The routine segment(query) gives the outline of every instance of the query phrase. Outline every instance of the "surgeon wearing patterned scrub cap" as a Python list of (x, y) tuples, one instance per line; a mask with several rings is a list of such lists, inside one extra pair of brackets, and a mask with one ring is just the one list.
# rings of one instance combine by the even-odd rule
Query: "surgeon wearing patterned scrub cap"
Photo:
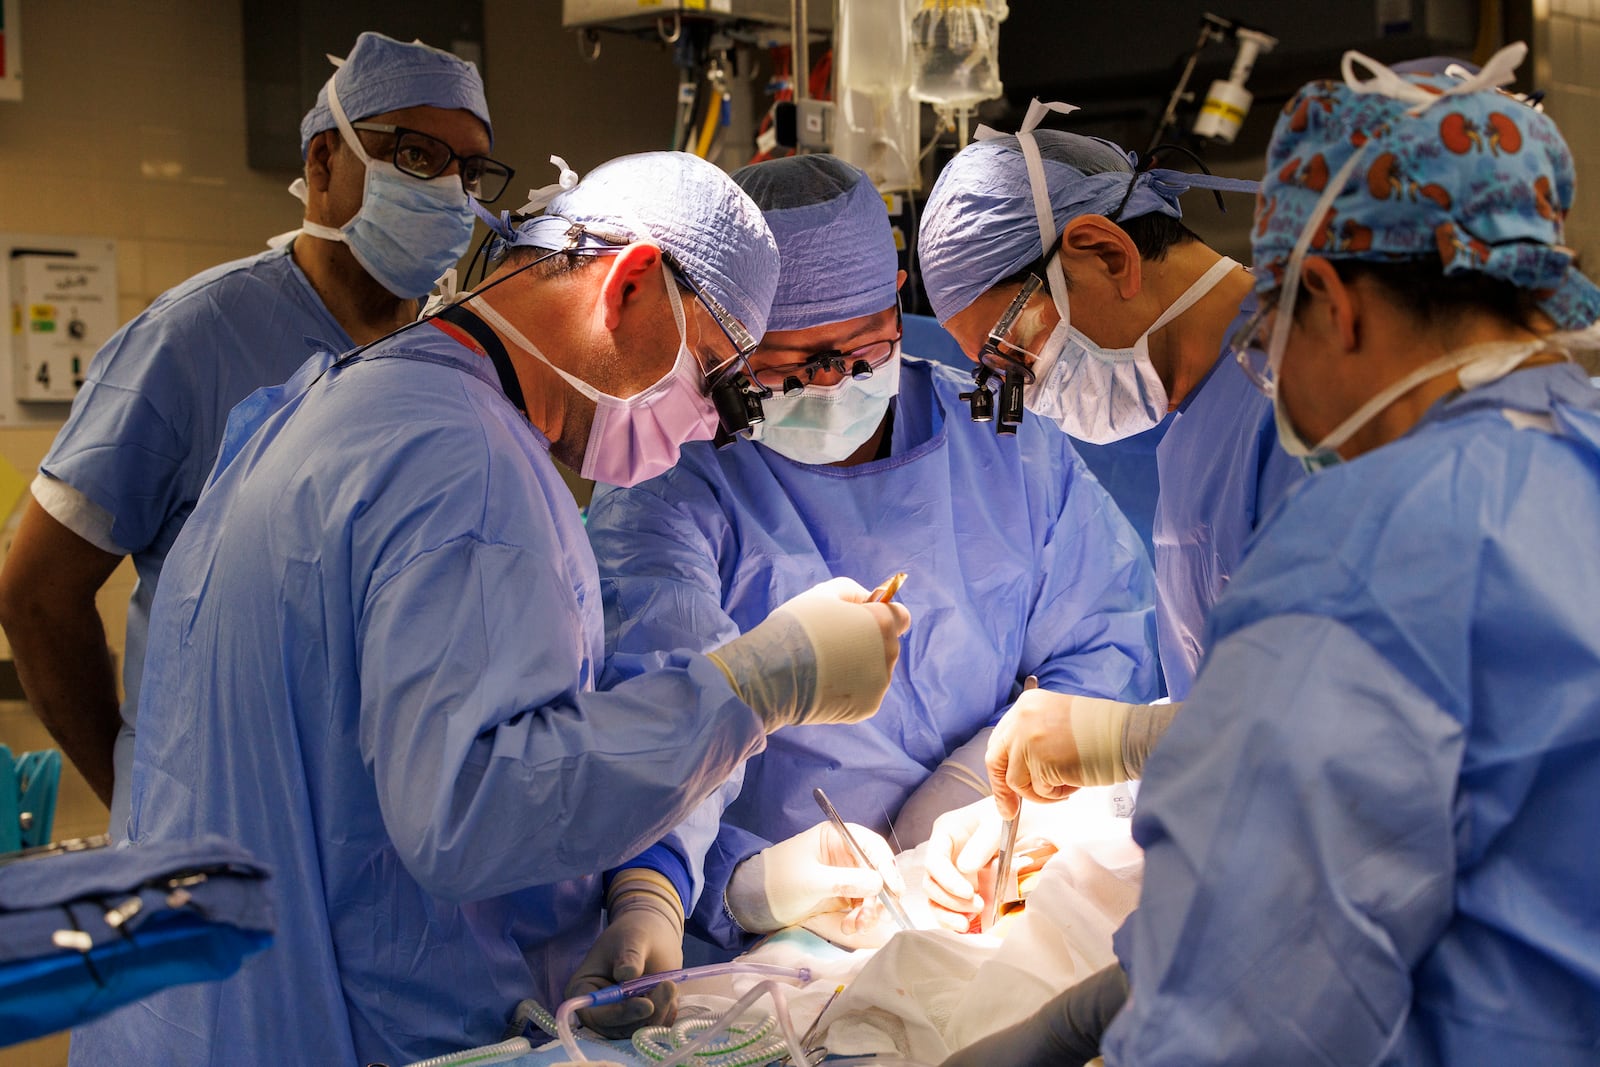
[[(1425, 1064), (1592, 1063), (1600, 1043), (1600, 934), (1593, 919), (1600, 879), (1591, 826), (1600, 813), (1600, 705), (1593, 680), (1600, 674), (1600, 559), (1592, 549), (1600, 518), (1600, 396), (1568, 356), (1592, 344), (1600, 291), (1579, 272), (1564, 233), (1576, 183), (1570, 151), (1551, 118), (1503, 91), (1526, 49), (1518, 43), (1467, 76), (1400, 75), (1357, 53), (1346, 54), (1343, 80), (1310, 83), (1291, 100), (1275, 129), (1252, 239), (1264, 316), (1237, 338), (1237, 356), (1274, 400), (1283, 444), (1316, 471), (1268, 522), (1211, 618), (1212, 647), (1185, 709), (1150, 758), (1133, 830), (1147, 857), (1140, 905), (1116, 939), (1132, 992), (1103, 1043), (1108, 1064), (1345, 1063)], [(977, 1046), (951, 1063), (1042, 1062)]]

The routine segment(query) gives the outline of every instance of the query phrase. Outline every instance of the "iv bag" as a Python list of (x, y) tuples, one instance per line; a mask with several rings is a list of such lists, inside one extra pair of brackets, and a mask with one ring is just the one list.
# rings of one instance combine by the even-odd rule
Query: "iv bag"
[(921, 186), (917, 166), (920, 105), (907, 94), (911, 81), (908, 0), (840, 0), (835, 48), (835, 119), (833, 152), (866, 172), (880, 192), (915, 190)]
[(913, 64), (912, 97), (944, 108), (970, 108), (981, 101), (998, 97), (1003, 93), (997, 63), (998, 25), (1009, 13), (1005, 0), (913, 0), (911, 43)]

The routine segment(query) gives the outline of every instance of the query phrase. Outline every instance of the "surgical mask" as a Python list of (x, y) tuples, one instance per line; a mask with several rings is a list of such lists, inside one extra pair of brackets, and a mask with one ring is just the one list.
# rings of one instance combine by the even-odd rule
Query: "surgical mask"
[(827, 464), (842, 461), (859, 449), (878, 429), (899, 386), (900, 350), (897, 342), (891, 357), (868, 378), (859, 381), (848, 377), (830, 386), (807, 385), (797, 394), (776, 394), (763, 400), (764, 420), (752, 426), (752, 439), (788, 458), (802, 464)]
[(683, 443), (713, 439), (718, 423), (716, 411), (703, 391), (701, 367), (687, 344), (685, 314), (675, 281), (663, 264), (663, 274), (680, 341), (674, 365), (661, 379), (641, 392), (625, 398), (605, 393), (558, 367), (504, 317), (481, 300), (472, 302), (472, 310), (524, 351), (545, 364), (576, 391), (594, 402), (596, 407), (579, 474), (584, 478), (629, 488), (667, 471), (677, 463)]
[[(301, 231), (326, 240), (345, 243), (366, 272), (396, 297), (413, 300), (426, 295), (440, 277), (463, 256), (470, 242), (475, 217), (458, 174), (426, 180), (403, 174), (391, 163), (369, 158), (340, 105), (333, 78), (328, 82), (329, 104), (343, 140), (365, 165), (365, 182), (361, 208), (344, 226), (336, 229), (304, 219)], [(298, 179), (289, 189), (304, 202), (307, 196), (303, 179)]]
[(1169, 324), (1206, 295), (1239, 264), (1224, 256), (1179, 296), (1129, 348), (1105, 348), (1071, 325), (1069, 303), (1063, 282), (1050, 288), (1061, 318), (1032, 366), (1034, 380), (1024, 388), (1023, 403), (1028, 410), (1054, 421), (1071, 437), (1093, 444), (1107, 444), (1150, 429), (1161, 422), (1168, 410), (1168, 394), (1149, 358), (1148, 337)]

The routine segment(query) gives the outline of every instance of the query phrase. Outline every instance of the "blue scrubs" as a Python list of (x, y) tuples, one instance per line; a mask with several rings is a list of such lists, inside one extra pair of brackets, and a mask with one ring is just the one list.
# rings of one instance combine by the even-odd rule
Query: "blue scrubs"
[[(1173, 417), (1169, 415), (1157, 426), (1123, 440), (1099, 445), (1072, 439), (1074, 450), (1111, 496), (1139, 534), (1148, 551), (1153, 552), (1152, 530), (1158, 492), (1156, 449)], [(969, 376), (976, 364), (966, 356), (954, 338), (931, 316), (904, 314), (904, 348), (920, 353), (925, 358), (952, 366)]]
[(1170, 413), (1153, 428), (1119, 441), (1098, 445), (1073, 439), (1074, 446), (1084, 463), (1106, 489), (1138, 533), (1154, 559), (1153, 531), (1159, 495), (1158, 447), (1176, 416)]
[(799, 464), (749, 440), (718, 450), (706, 443), (687, 446), (675, 470), (631, 490), (600, 487), (591, 506), (588, 528), (601, 570), (611, 667), (626, 675), (651, 664), (656, 649), (715, 647), (757, 624), (782, 602), (831, 577), (847, 576), (870, 588), (898, 570), (910, 575), (899, 595), (914, 618), (886, 700), (874, 718), (854, 726), (790, 727), (773, 735), (764, 754), (752, 762), (706, 865), (706, 891), (696, 917), (708, 935), (728, 945), (738, 939), (719, 905), (730, 869), (745, 857), (820, 821), (811, 788), (822, 786), (845, 818), (887, 833), (889, 819), (948, 754), (1000, 717), (1031, 673), (1044, 689), (1134, 700), (1149, 699), (1156, 685), (1150, 564), (1136, 534), (1053, 423), (1028, 418), (1013, 439), (971, 422), (959, 393), (970, 387), (970, 375), (919, 359), (904, 358), (889, 457), (851, 468)]
[[(1168, 695), (1176, 702), (1186, 698), (1205, 647), (1204, 636), (1208, 615), (1243, 558), (1247, 541), (1259, 524), (1305, 472), (1277, 443), (1271, 403), (1250, 381), (1225, 347), (1213, 369), (1171, 417), (1155, 453), (1159, 487), (1153, 530), (1160, 660)], [(1255, 312), (1254, 296), (1244, 301), (1234, 327)]]
[(430, 324), (403, 331), (349, 364), (324, 372), (332, 357), (314, 357), (287, 385), (257, 392), (235, 410), (214, 476), (171, 555), (155, 604), (134, 772), (130, 831), (133, 844), (217, 832), (243, 845), (276, 870), (277, 943), (226, 982), (165, 990), (74, 1035), (73, 1063), (401, 1064), (497, 1039), (515, 1003), (530, 995), (552, 1005), (600, 927), (600, 873), (660, 838), (762, 744), (762, 725), (709, 660), (689, 653), (667, 656), (662, 670), (599, 693), (593, 687), (604, 647), (597, 573), (577, 510), (540, 437), (506, 399), (489, 363)]
[(95, 357), (67, 421), (40, 467), (44, 473), (73, 487), (113, 517), (111, 537), (133, 560), (138, 578), (128, 609), (125, 646), (123, 724), (116, 748), (111, 832), (120, 836), (126, 827), (129, 772), (133, 757), (133, 727), (141, 685), (150, 608), (165, 559), (189, 515), (213, 466), (229, 410), (255, 389), (287, 380), (317, 345), (342, 350), (352, 343), (284, 248), (212, 268), (171, 289), (115, 334)]
[(1147, 764), (1134, 830), (1147, 855), (1141, 905), (1119, 935), (1118, 954), (1130, 972), (1133, 993), (1104, 1044), (1108, 1065), (1215, 1064), (1591, 1065), (1600, 1061), (1600, 862), (1593, 842), (1600, 812), (1600, 566), (1600, 397), (1575, 366), (1533, 367), (1440, 403), (1402, 440), (1310, 478), (1268, 522), (1212, 616), (1211, 647), (1189, 702)]

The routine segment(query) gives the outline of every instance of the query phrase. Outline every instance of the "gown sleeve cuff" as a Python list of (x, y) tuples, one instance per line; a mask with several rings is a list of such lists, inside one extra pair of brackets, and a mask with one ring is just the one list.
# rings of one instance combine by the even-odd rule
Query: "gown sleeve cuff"
[(680, 901), (692, 900), (691, 891), (692, 881), (686, 859), (666, 844), (659, 843), (651, 846), (634, 858), (605, 873), (604, 887), (607, 892), (614, 877), (622, 871), (631, 868), (643, 868), (655, 871), (667, 879), (678, 893)]

